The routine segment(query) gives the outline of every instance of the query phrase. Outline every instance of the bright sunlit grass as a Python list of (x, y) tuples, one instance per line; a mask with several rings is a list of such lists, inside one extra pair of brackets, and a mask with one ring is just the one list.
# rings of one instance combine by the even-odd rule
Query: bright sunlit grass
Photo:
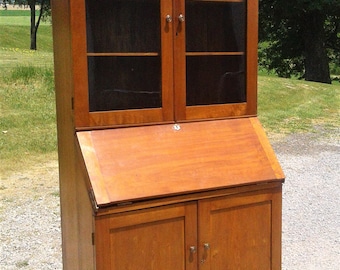
[[(10, 10), (0, 10), (0, 48), (10, 48), (29, 49), (30, 45), (30, 9), (21, 10), (23, 9), (14, 10)], [(52, 52), (52, 44), (51, 39), (52, 27), (50, 21), (41, 21), (38, 29), (37, 42), (37, 46), (39, 51)], [(39, 11), (36, 11), (38, 16)]]
[(53, 62), (51, 25), (45, 24), (40, 25), (38, 32), (37, 51), (29, 50), (30, 43), (29, 10), (8, 10), (0, 12), (0, 127), (0, 175), (4, 175), (52, 158), (56, 160), (56, 137), (55, 100), (53, 70)]
[(53, 71), (52, 67), (17, 66), (16, 68), (11, 68), (0, 80), (0, 102), (1, 106), (0, 117), (0, 149), (1, 147), (0, 155), (1, 171), (7, 172), (16, 169), (27, 166), (30, 162), (44, 155), (55, 155), (56, 149), (55, 103), (55, 98), (53, 80)]
[(272, 76), (259, 76), (258, 112), (259, 117), (268, 132), (279, 134), (285, 134), (301, 132), (315, 132), (322, 129), (323, 130), (334, 131), (340, 127), (340, 86), (337, 82), (332, 85), (289, 79), (279, 78)]

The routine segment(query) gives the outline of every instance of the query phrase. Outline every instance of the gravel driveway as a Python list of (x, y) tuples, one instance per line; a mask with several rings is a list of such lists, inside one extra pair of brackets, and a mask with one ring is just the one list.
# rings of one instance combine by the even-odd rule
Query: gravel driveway
[(312, 135), (295, 135), (287, 137), (284, 141), (273, 145), (276, 151), (276, 153), (286, 175), (286, 181), (283, 187), (283, 220), (282, 251), (283, 269), (290, 270), (298, 270), (302, 269), (307, 270), (336, 270), (340, 269), (340, 138), (337, 130), (338, 137), (320, 139)]
[[(291, 135), (273, 144), (286, 176), (286, 181), (283, 188), (283, 242), (282, 248), (283, 270), (335, 270), (340, 269), (340, 149), (340, 142), (339, 129), (334, 136), (330, 137), (323, 134)], [(0, 270), (19, 269), (45, 270), (50, 269), (62, 269), (61, 257), (60, 218), (58, 188), (57, 161), (52, 161), (27, 171), (19, 172), (7, 178), (1, 178), (0, 191)]]

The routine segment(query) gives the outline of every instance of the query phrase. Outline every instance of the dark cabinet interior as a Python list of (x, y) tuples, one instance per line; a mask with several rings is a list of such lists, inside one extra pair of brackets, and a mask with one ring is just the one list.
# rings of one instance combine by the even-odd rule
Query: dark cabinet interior
[[(161, 87), (160, 30), (160, 2), (156, 0), (136, 1), (108, 0), (100, 1), (86, 0), (86, 25), (88, 61), (89, 99), (90, 111), (100, 111), (133, 109), (152, 108), (161, 107)], [(146, 52), (150, 55), (142, 55)]]
[[(243, 103), (247, 101), (246, 75), (247, 76), (246, 57), (247, 5), (246, 1), (212, 1), (190, 0), (185, 1), (184, 11), (177, 7), (178, 11), (166, 10), (165, 6), (172, 5), (172, 1), (144, 0), (106, 0), (102, 1), (86, 0), (86, 35), (89, 112), (155, 108), (162, 108), (164, 104), (162, 79), (169, 70), (174, 73), (181, 72), (184, 79), (183, 87), (175, 88), (176, 81), (170, 82), (168, 87), (173, 89), (172, 100), (178, 91), (186, 99), (181, 102), (174, 101), (173, 106), (180, 107), (182, 103), (188, 106), (236, 103)], [(174, 51), (175, 57), (184, 58), (184, 62), (168, 62), (162, 53), (162, 46), (165, 51)], [(184, 35), (183, 51), (174, 50), (176, 40), (180, 35)], [(169, 12), (164, 18), (162, 10)], [(164, 37), (171, 32), (170, 39)], [(182, 17), (177, 23), (177, 15)]]
[[(116, 110), (133, 109), (154, 108), (161, 107), (160, 70), (160, 59), (157, 57), (119, 56), (117, 57), (97, 56), (88, 58), (89, 78), (89, 95), (90, 111), (99, 111)], [(151, 81), (146, 78), (153, 78)]]
[(246, 44), (245, 36), (246, 30), (246, 4), (244, 1), (240, 2), (206, 1), (194, 1), (186, 0), (186, 7), (186, 79), (187, 77), (186, 85), (187, 93), (186, 102), (187, 106), (245, 102), (246, 100), (245, 76), (246, 72), (245, 52)]

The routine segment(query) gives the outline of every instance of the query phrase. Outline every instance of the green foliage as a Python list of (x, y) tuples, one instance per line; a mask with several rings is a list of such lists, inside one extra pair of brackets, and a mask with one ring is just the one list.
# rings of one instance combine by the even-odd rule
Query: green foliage
[(340, 64), (338, 65), (334, 63), (332, 63), (331, 62), (330, 67), (331, 74), (334, 74), (334, 79), (340, 80)]
[[(329, 60), (336, 65), (340, 65), (340, 1), (336, 0), (297, 0), (293, 1), (281, 0), (260, 0), (259, 35), (261, 42), (266, 42), (266, 46), (261, 46), (259, 52), (259, 63), (262, 67), (275, 72), (280, 76), (288, 78), (294, 76), (304, 77), (306, 70), (312, 68), (314, 73), (321, 72), (325, 72), (319, 67), (310, 67), (310, 58), (319, 57), (327, 63), (329, 57)], [(327, 64), (322, 66), (327, 69)], [(322, 45), (317, 46), (317, 42)], [(310, 52), (312, 48), (315, 52)], [(325, 50), (324, 56), (322, 51)], [(314, 62), (318, 63), (318, 59)]]

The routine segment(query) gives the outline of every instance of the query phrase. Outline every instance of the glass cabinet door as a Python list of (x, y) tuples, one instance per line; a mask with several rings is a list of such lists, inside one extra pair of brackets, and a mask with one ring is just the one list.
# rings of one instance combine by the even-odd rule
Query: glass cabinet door
[[(234, 117), (256, 114), (257, 72), (257, 20), (258, 2), (254, 0), (185, 0), (183, 7), (185, 18), (184, 54), (181, 61), (184, 66), (183, 78), (186, 82), (180, 87), (185, 88), (185, 93), (179, 103), (184, 113), (177, 109), (178, 120), (187, 120)], [(175, 89), (178, 97), (181, 90)]]
[(186, 0), (186, 102), (187, 106), (196, 105), (204, 105), (246, 102), (245, 74), (245, 49), (246, 45), (245, 41), (246, 25), (246, 6), (244, 1), (223, 1), (217, 0), (213, 1), (209, 0)]
[(74, 35), (74, 69), (77, 70), (74, 103), (77, 127), (128, 125), (158, 123), (214, 118), (223, 118), (256, 114), (257, 38), (257, 0), (88, 0), (80, 1), (74, 7), (80, 15), (73, 18), (75, 32), (80, 31), (79, 36)]

